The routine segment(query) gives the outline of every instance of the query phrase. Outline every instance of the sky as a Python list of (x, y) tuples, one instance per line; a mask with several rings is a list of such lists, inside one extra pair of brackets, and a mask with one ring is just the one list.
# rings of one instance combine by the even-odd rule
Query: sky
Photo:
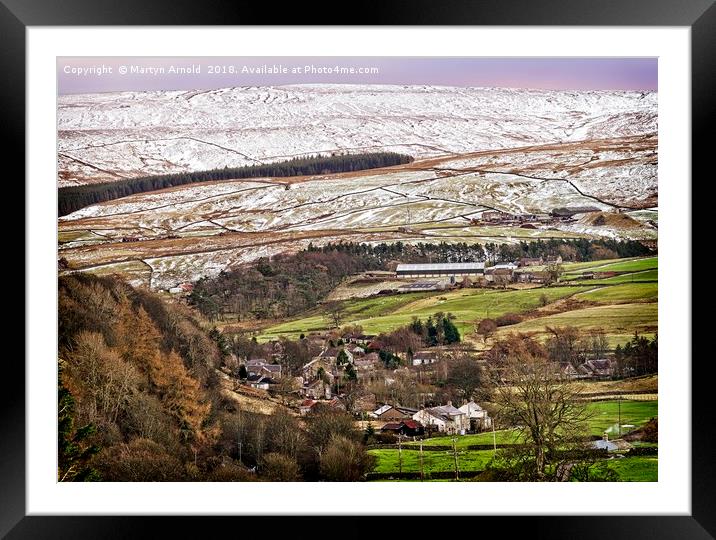
[(622, 90), (657, 91), (657, 58), (517, 58), (367, 57), (57, 57), (58, 94), (154, 90), (199, 90), (237, 86), (265, 86), (317, 83), (423, 85), (527, 88), (565, 90)]

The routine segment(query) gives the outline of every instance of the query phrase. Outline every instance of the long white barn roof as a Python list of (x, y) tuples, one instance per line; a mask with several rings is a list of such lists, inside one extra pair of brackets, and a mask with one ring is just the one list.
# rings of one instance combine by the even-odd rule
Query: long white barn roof
[(484, 262), (472, 262), (468, 263), (449, 263), (427, 264), (398, 264), (396, 270), (397, 272), (406, 271), (424, 271), (447, 270), (477, 270), (484, 269)]

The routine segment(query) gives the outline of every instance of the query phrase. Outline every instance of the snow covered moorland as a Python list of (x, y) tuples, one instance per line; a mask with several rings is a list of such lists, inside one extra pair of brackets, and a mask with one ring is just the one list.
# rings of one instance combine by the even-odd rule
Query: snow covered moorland
[(243, 87), (204, 91), (175, 91), (131, 92), (60, 96), (58, 101), (59, 179), (60, 186), (114, 180), (125, 177), (238, 166), (279, 160), (289, 156), (340, 150), (353, 151), (381, 148), (407, 153), (417, 158), (539, 144), (607, 138), (657, 133), (657, 94), (640, 92), (568, 91), (416, 86), (367, 85), (300, 85), (273, 87)]
[[(580, 92), (436, 87), (307, 85), (264, 88), (234, 88), (210, 91), (125, 93), (61, 96), (59, 103), (59, 156), (60, 186), (160, 173), (202, 170), (281, 160), (294, 155), (384, 149), (410, 154), (417, 159), (412, 163), (374, 170), (289, 178), (259, 178), (205, 182), (134, 195), (83, 208), (59, 219), (60, 252), (72, 269), (121, 273), (133, 282), (163, 289), (255, 259), (340, 239), (357, 242), (514, 242), (539, 238), (609, 237), (654, 240), (658, 236), (657, 101), (656, 93), (624, 92)], [(482, 214), (498, 211), (515, 216), (540, 215), (526, 228), (515, 222), (489, 223)], [(564, 207), (590, 209), (572, 219), (549, 218), (550, 212)]]

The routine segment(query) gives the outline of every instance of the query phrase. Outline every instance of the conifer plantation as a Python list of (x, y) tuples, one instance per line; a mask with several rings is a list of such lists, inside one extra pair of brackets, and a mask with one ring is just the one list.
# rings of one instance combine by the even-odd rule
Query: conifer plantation
[(378, 152), (365, 154), (349, 154), (325, 157), (313, 156), (288, 160), (269, 164), (253, 165), (234, 168), (226, 167), (219, 169), (162, 175), (148, 176), (120, 180), (115, 182), (90, 184), (79, 186), (62, 187), (58, 189), (58, 208), (59, 216), (63, 216), (90, 205), (136, 194), (199, 182), (266, 177), (286, 177), (338, 173), (393, 166), (413, 162), (413, 157), (391, 152)]

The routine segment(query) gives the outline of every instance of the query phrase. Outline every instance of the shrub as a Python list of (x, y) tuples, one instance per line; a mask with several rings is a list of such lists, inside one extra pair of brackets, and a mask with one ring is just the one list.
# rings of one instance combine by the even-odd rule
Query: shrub
[(513, 313), (507, 313), (495, 319), (497, 326), (500, 327), (512, 325), (517, 324), (523, 321), (523, 317), (517, 314)]
[(375, 435), (375, 438), (382, 444), (393, 444), (397, 442), (397, 438), (394, 433), (388, 432), (382, 432)]

